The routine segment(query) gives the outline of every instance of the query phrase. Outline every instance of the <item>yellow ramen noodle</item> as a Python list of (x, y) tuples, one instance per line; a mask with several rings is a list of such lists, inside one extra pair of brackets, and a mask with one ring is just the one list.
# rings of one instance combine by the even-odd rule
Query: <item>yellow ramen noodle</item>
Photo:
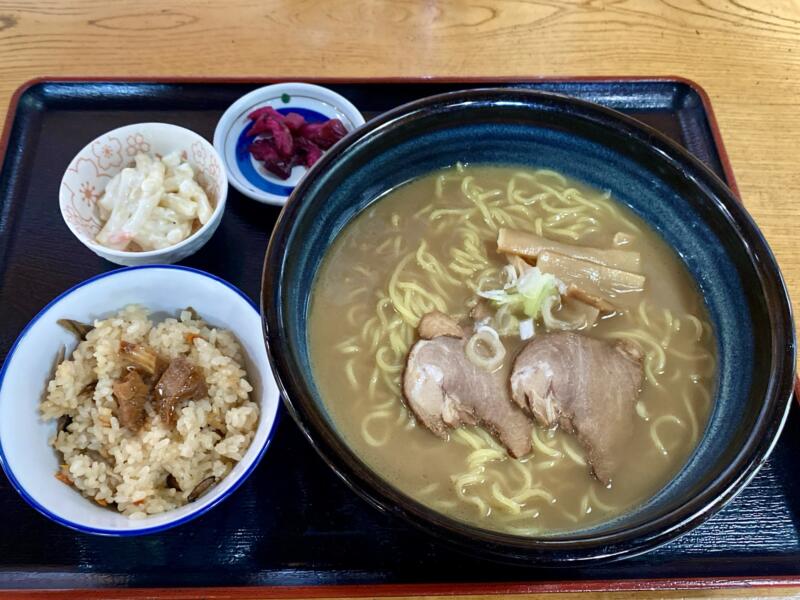
[[(459, 165), (412, 181), (385, 194), (347, 226), (329, 250), (317, 278), (310, 311), (309, 340), (314, 371), (324, 401), (340, 431), (362, 458), (393, 485), (433, 509), (485, 528), (529, 536), (579, 530), (610, 519), (646, 501), (676, 474), (696, 445), (707, 423), (716, 373), (715, 342), (701, 296), (678, 256), (648, 225), (608, 195), (551, 171), (517, 168)], [(647, 285), (639, 303), (600, 320), (584, 334), (607, 340), (627, 339), (639, 346), (643, 354), (644, 383), (637, 402), (630, 448), (610, 487), (594, 478), (578, 439), (557, 429), (532, 428), (533, 452), (519, 461), (512, 458), (488, 433), (474, 426), (452, 430), (447, 441), (436, 437), (415, 421), (404, 402), (401, 383), (409, 350), (417, 338), (416, 328), (422, 315), (436, 309), (459, 319), (466, 318), (474, 304), (476, 291), (496, 287), (507, 260), (497, 250), (498, 229), (504, 227), (531, 232), (558, 242), (607, 249), (622, 247), (639, 252)], [(511, 360), (524, 344), (518, 336), (502, 338)]]

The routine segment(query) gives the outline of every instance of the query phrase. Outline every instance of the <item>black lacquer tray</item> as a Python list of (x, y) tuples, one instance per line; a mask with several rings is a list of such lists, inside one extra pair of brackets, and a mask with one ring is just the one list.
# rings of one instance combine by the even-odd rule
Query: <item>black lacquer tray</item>
[[(573, 582), (547, 584), (547, 589), (652, 587), (643, 578), (658, 586), (686, 586), (689, 579), (702, 578), (708, 583), (753, 581), (788, 582), (800, 577), (800, 480), (795, 460), (800, 454), (800, 418), (794, 409), (774, 454), (750, 485), (727, 508), (690, 534), (639, 558), (569, 571), (511, 567), (462, 556), (392, 517), (383, 515), (355, 496), (323, 463), (289, 417), (281, 420), (275, 439), (258, 469), (232, 497), (206, 515), (167, 533), (135, 538), (108, 538), (79, 534), (51, 522), (24, 503), (3, 476), (0, 481), (0, 588), (51, 588), (113, 586), (322, 586), (352, 584), (389, 584), (383, 592), (491, 591), (490, 583), (503, 582), (503, 590), (537, 590), (537, 582)], [(19, 331), (51, 298), (85, 278), (117, 267), (93, 255), (67, 231), (58, 211), (58, 183), (69, 161), (89, 141), (109, 129), (136, 122), (163, 121), (193, 129), (210, 140), (219, 116), (239, 96), (270, 81), (175, 80), (171, 81), (36, 81), (22, 88), (13, 100), (5, 130), (6, 151), (0, 178), (0, 358), (4, 358)], [(679, 79), (506, 80), (320, 80), (348, 98), (369, 118), (406, 101), (450, 90), (494, 85), (527, 87), (565, 93), (609, 106), (654, 126), (690, 150), (737, 190), (706, 95), (695, 84)], [(279, 210), (247, 199), (231, 188), (225, 216), (218, 231), (206, 246), (183, 263), (226, 278), (257, 300), (265, 246)]]

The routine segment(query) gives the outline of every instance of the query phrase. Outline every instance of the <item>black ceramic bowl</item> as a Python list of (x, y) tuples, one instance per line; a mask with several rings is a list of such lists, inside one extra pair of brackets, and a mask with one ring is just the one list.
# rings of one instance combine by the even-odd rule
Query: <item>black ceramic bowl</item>
[[(776, 261), (757, 227), (728, 188), (702, 164), (659, 133), (619, 113), (568, 97), (524, 90), (492, 89), (447, 94), (417, 101), (380, 116), (346, 138), (323, 156), (293, 193), (274, 230), (265, 262), (262, 290), (262, 311), (269, 354), (289, 411), (324, 459), (354, 490), (381, 510), (396, 514), (431, 533), (484, 556), (540, 564), (561, 564), (636, 555), (682, 534), (716, 512), (750, 481), (773, 447), (787, 415), (794, 377), (795, 341), (790, 303)], [(314, 278), (329, 245), (348, 222), (382, 193), (412, 178), (455, 163), (525, 164), (552, 169), (607, 190), (652, 225), (680, 255), (704, 295), (718, 342), (719, 371), (712, 414), (701, 441), (681, 472), (646, 504), (614, 520), (574, 534), (527, 538), (479, 529), (435, 512), (400, 492), (369, 467), (347, 446), (327, 413), (314, 380), (307, 343), (307, 315)]]

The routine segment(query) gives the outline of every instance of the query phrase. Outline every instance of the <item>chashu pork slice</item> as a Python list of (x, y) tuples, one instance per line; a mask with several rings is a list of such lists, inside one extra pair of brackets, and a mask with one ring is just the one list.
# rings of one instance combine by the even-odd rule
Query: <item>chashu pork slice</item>
[(491, 433), (508, 451), (510, 455), (517, 458), (528, 454), (531, 449), (531, 435), (533, 423), (523, 411), (512, 403), (509, 395), (507, 379), (499, 372), (488, 372), (471, 363), (465, 353), (466, 340), (443, 335), (429, 339), (421, 339), (412, 348), (409, 354), (403, 380), (403, 391), (408, 405), (420, 423), (440, 437), (446, 437), (448, 429), (463, 425), (479, 425)]
[(606, 485), (610, 482), (620, 463), (631, 435), (635, 416), (635, 407), (643, 379), (642, 354), (633, 344), (623, 341), (614, 343), (593, 338), (573, 332), (558, 332), (538, 336), (524, 347), (515, 360), (510, 381), (512, 398), (519, 406), (528, 411), (545, 427), (558, 425), (566, 431), (575, 434), (585, 450), (596, 477)]

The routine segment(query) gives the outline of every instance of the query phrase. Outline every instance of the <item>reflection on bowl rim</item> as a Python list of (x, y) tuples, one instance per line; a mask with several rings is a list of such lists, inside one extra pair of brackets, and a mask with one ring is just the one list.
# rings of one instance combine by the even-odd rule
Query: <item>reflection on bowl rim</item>
[[(562, 565), (638, 555), (671, 540), (700, 523), (725, 505), (754, 477), (774, 447), (788, 415), (795, 368), (795, 343), (791, 306), (785, 284), (770, 247), (752, 219), (727, 186), (697, 158), (658, 131), (612, 109), (564, 95), (523, 89), (488, 88), (446, 93), (411, 102), (375, 118), (321, 158), (296, 189), (277, 221), (264, 262), (261, 297), (262, 319), (269, 358), (286, 407), (322, 458), (354, 491), (381, 511), (392, 513), (446, 541), (475, 550), (479, 545), (484, 553), (500, 559)], [(756, 272), (768, 292), (769, 311), (776, 315), (777, 329), (770, 349), (774, 368), (759, 413), (743, 447), (719, 473), (685, 504), (632, 526), (601, 533), (569, 533), (527, 537), (499, 532), (461, 521), (429, 507), (394, 486), (358, 456), (335, 427), (324, 420), (296, 361), (276, 345), (276, 339), (286, 344), (286, 327), (283, 315), (282, 276), (296, 215), (307, 208), (303, 196), (344, 152), (385, 130), (393, 130), (431, 111), (438, 112), (479, 104), (495, 104), (500, 100), (524, 104), (532, 102), (557, 104), (557, 109), (581, 117), (604, 129), (612, 129), (649, 147), (665, 161), (681, 171), (696, 185), (708, 188), (702, 196), (718, 198), (724, 215), (746, 231), (738, 231), (750, 257), (765, 259), (768, 269), (757, 263)]]
[[(158, 259), (166, 254), (175, 252), (188, 245), (199, 237), (219, 220), (227, 202), (228, 180), (227, 172), (224, 161), (211, 143), (200, 134), (188, 128), (169, 123), (154, 121), (148, 121), (120, 126), (100, 134), (83, 146), (69, 162), (59, 183), (59, 210), (63, 220), (72, 234), (83, 244), (93, 251), (97, 248), (105, 254), (119, 258), (135, 258), (145, 260), (149, 258)], [(144, 251), (117, 250), (101, 244), (94, 239), (90, 239), (77, 231), (66, 217), (62, 206), (61, 199), (67, 175), (78, 157), (90, 150), (95, 143), (106, 137), (128, 128), (139, 127), (155, 127), (179, 130), (188, 134), (204, 146), (206, 150), (211, 152), (219, 164), (220, 181), (218, 197), (214, 199), (214, 208), (207, 222), (203, 224), (186, 238), (177, 243), (164, 248)], [(130, 162), (119, 167), (118, 173), (130, 165)], [(189, 161), (195, 171), (196, 166)]]
[[(47, 518), (61, 525), (78, 532), (111, 537), (127, 537), (158, 533), (184, 524), (205, 514), (233, 494), (251, 475), (258, 466), (271, 443), (281, 418), (280, 402), (275, 416), (263, 444), (245, 471), (218, 497), (182, 518), (155, 526), (124, 530), (100, 528), (83, 525), (63, 518), (55, 514), (32, 497), (16, 477), (6, 457), (3, 447), (2, 438), (0, 438), (0, 465), (12, 486), (28, 505)], [(1, 390), (12, 356), (33, 325), (61, 300), (79, 289), (104, 278), (138, 270), (151, 269), (166, 269), (183, 271), (210, 279), (225, 286), (242, 298), (256, 313), (260, 315), (257, 305), (239, 288), (216, 275), (197, 269), (180, 265), (157, 265), (153, 264), (119, 268), (100, 273), (78, 283), (61, 293), (45, 305), (26, 325), (14, 341), (0, 369), (0, 388)], [(217, 483), (218, 486), (229, 477), (230, 473)], [(167, 514), (175, 509), (156, 514)], [(88, 503), (91, 499), (82, 497)], [(147, 520), (140, 520), (144, 525)], [(259, 421), (262, 415), (260, 411)]]

